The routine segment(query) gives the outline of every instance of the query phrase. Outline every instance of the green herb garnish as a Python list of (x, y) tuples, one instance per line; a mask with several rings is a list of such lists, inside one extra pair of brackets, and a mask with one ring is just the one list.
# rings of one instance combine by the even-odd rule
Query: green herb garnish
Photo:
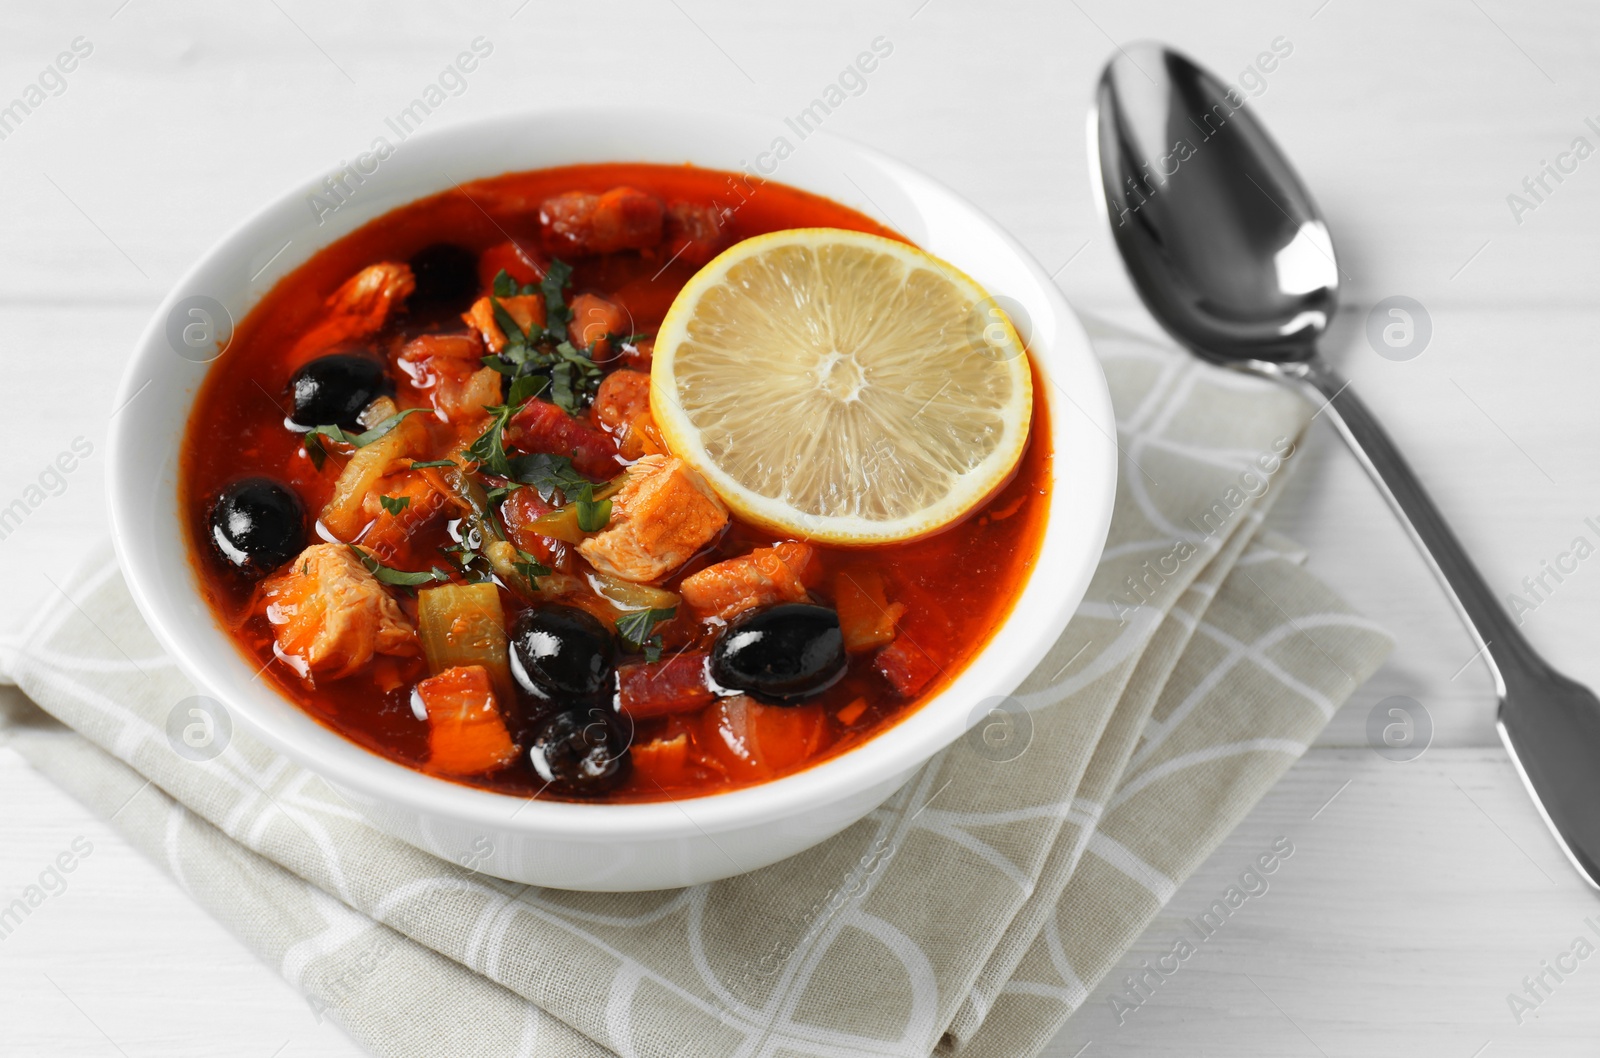
[(580, 490), (575, 503), (576, 520), (580, 530), (587, 533), (599, 532), (605, 528), (609, 522), (613, 503), (610, 499), (594, 500), (594, 486), (586, 483)]
[(592, 401), (598, 389), (603, 373), (587, 353), (579, 352), (569, 341), (562, 341), (557, 345), (549, 370), (551, 382), (551, 401), (571, 414), (577, 415)]
[(547, 377), (532, 373), (515, 376), (512, 380), (508, 397), (508, 403), (513, 406), (520, 406), (528, 400), (542, 394), (550, 385), (552, 381)]
[(369, 572), (382, 583), (397, 586), (414, 586), (427, 583), (444, 582), (450, 579), (448, 572), (438, 567), (434, 567), (426, 572), (412, 572), (394, 569), (383, 565), (372, 555), (353, 545), (347, 545), (350, 551), (355, 554)]
[(652, 632), (656, 625), (675, 616), (676, 606), (663, 609), (650, 609), (626, 613), (617, 618), (615, 627), (625, 646), (633, 650), (644, 652), (648, 661), (653, 662), (660, 660), (662, 645), (661, 636)]
[(505, 269), (501, 269), (493, 279), (491, 285), (492, 292), (495, 297), (500, 298), (527, 295), (540, 292), (539, 286), (534, 284), (519, 284)]
[(513, 563), (513, 568), (531, 582), (536, 578), (550, 576), (553, 571), (538, 561), (536, 557), (517, 548), (518, 561)]
[(517, 409), (513, 404), (486, 408), (492, 418), (488, 427), (466, 450), (468, 456), (496, 475), (509, 478), (513, 476), (504, 445), (504, 430)]
[(380, 494), (379, 501), (383, 509), (391, 515), (397, 516), (410, 505), (411, 497), (407, 496), (393, 497)]
[(567, 324), (572, 315), (564, 300), (563, 291), (570, 281), (571, 267), (556, 259), (537, 288), (544, 298), (546, 322), (544, 327), (521, 328), (499, 299), (534, 293), (534, 286), (520, 285), (503, 269), (492, 283), (491, 309), (496, 325), (506, 339), (499, 353), (483, 357), (482, 363), (512, 380), (508, 403), (516, 406), (531, 398), (549, 393), (548, 400), (575, 415), (594, 399), (603, 371), (593, 362), (592, 349), (579, 351), (569, 340)]
[(430, 461), (412, 461), (409, 468), (415, 470), (417, 469), (455, 467), (456, 465), (454, 461), (450, 459), (441, 459)]
[(563, 290), (569, 283), (572, 271), (571, 267), (558, 259), (554, 259), (539, 285), (544, 298), (546, 318), (545, 332), (557, 342), (567, 339), (566, 323), (571, 319), (571, 311), (565, 304)]
[(512, 480), (534, 487), (546, 502), (552, 502), (555, 493), (575, 496), (581, 489), (592, 484), (589, 480), (574, 469), (571, 459), (564, 456), (542, 453), (537, 453), (510, 458)]

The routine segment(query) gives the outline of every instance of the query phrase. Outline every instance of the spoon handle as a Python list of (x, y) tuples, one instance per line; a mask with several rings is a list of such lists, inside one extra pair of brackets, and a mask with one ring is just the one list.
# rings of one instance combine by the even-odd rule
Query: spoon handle
[(1395, 512), (1448, 592), (1488, 660), (1500, 696), (1505, 697), (1507, 676), (1549, 677), (1552, 671), (1518, 630), (1388, 433), (1348, 383), (1319, 356), (1313, 356), (1291, 375), (1315, 391), (1328, 414)]

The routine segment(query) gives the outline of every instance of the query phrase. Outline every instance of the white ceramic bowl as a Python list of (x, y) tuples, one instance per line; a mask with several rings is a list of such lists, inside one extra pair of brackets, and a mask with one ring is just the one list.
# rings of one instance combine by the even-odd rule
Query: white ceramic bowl
[[(190, 679), (227, 708), (235, 721), (330, 782), (384, 830), (434, 854), (510, 880), (562, 888), (609, 891), (674, 887), (732, 876), (795, 854), (837, 833), (881, 803), (921, 765), (988, 712), (983, 703), (1013, 690), (1055, 641), (1087, 588), (1109, 525), (1115, 478), (1114, 424), (1106, 383), (1077, 320), (1049, 277), (1019, 245), (973, 206), (930, 179), (870, 149), (818, 132), (800, 140), (779, 120), (633, 108), (518, 113), (407, 138), (333, 213), (315, 208), (311, 195), (326, 195), (322, 173), (275, 201), (218, 242), (170, 293), (139, 341), (120, 390), (110, 443), (109, 501), (116, 545), (129, 586), (147, 621)], [(764, 785), (682, 801), (621, 805), (528, 801), (439, 780), (379, 757), (321, 725), (262, 680), (214, 619), (198, 591), (177, 500), (177, 454), (194, 396), (208, 365), (192, 361), (174, 343), (196, 295), (216, 299), (239, 321), (267, 290), (319, 249), (398, 206), (472, 179), (518, 170), (603, 161), (650, 161), (749, 171), (835, 199), (887, 224), (1020, 306), (1049, 400), (1055, 476), (1047, 531), (1035, 569), (1012, 613), (991, 643), (949, 687), (886, 733), (830, 761)]]

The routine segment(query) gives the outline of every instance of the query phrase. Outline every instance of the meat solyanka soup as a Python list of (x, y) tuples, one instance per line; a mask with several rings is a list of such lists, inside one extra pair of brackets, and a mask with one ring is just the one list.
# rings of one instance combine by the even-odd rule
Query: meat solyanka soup
[[(788, 187), (691, 167), (608, 164), (519, 173), (476, 182), (394, 211), (332, 245), (280, 282), (246, 318), (204, 382), (183, 442), (182, 493), (200, 586), (219, 620), (282, 692), (325, 725), (374, 752), (430, 774), (509, 794), (578, 800), (645, 801), (705, 795), (770, 780), (838, 754), (892, 725), (956, 676), (1006, 618), (1038, 551), (1049, 501), (1049, 427), (1035, 386), (1022, 457), (973, 508), (931, 536), (859, 548), (824, 542), (740, 516), (685, 451), (673, 452), (651, 408), (655, 336), (680, 290), (722, 251), (765, 233), (817, 227), (899, 238), (853, 210)], [(733, 399), (755, 416), (771, 404), (757, 371)], [(912, 334), (923, 321), (878, 314), (875, 332)]]

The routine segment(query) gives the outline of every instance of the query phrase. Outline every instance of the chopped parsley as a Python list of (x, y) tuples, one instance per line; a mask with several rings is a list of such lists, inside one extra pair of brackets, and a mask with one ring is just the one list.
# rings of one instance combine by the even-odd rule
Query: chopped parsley
[(391, 515), (398, 515), (410, 505), (411, 497), (407, 496), (393, 497), (386, 495), (380, 495), (379, 502), (383, 509)]
[(464, 542), (441, 546), (438, 550), (456, 564), (463, 577), (470, 583), (480, 583), (492, 580), (492, 568), (487, 557), (468, 542)]
[(664, 621), (672, 619), (676, 613), (676, 607), (661, 609), (650, 609), (623, 614), (617, 618), (615, 627), (625, 646), (636, 651), (642, 651), (650, 662), (660, 661), (662, 649), (661, 635), (652, 633), (655, 626)]
[(516, 375), (512, 380), (507, 402), (512, 406), (520, 406), (528, 400), (542, 394), (551, 384), (550, 378), (535, 374)]
[(534, 487), (545, 502), (552, 502), (556, 493), (576, 496), (584, 487), (593, 484), (574, 469), (571, 459), (564, 456), (542, 453), (512, 457), (509, 461), (512, 471), (511, 477), (514, 481)]
[[(593, 361), (592, 350), (579, 351), (568, 339), (567, 323), (571, 320), (571, 310), (566, 306), (562, 291), (570, 282), (571, 267), (556, 259), (538, 286), (520, 284), (503, 269), (492, 282), (491, 309), (495, 323), (506, 339), (499, 353), (484, 357), (482, 362), (511, 380), (508, 404), (518, 405), (549, 390), (549, 400), (575, 415), (592, 401), (603, 373)], [(546, 322), (543, 329), (532, 325), (524, 331), (499, 299), (527, 295), (537, 291), (544, 297)]]
[(580, 352), (568, 341), (563, 340), (556, 347), (549, 369), (551, 401), (575, 416), (591, 403), (597, 392), (603, 373), (587, 353)]
[(571, 318), (571, 310), (566, 306), (563, 291), (570, 281), (572, 267), (558, 259), (554, 259), (540, 284), (540, 290), (544, 297), (546, 316), (546, 333), (559, 343), (567, 338), (566, 324)]
[(608, 499), (596, 500), (594, 496), (594, 486), (586, 483), (579, 491), (575, 504), (576, 521), (580, 530), (587, 533), (599, 532), (608, 525), (612, 509), (612, 501)]
[(552, 570), (538, 561), (536, 557), (521, 549), (517, 549), (518, 560), (513, 563), (514, 569), (530, 581), (540, 577), (551, 576)]
[(320, 471), (327, 455), (323, 438), (357, 448), (361, 448), (371, 444), (388, 434), (405, 418), (426, 409), (414, 408), (399, 412), (363, 432), (352, 434), (336, 425), (320, 425), (312, 427), (304, 436), (303, 445), (314, 467)]
[(501, 269), (493, 279), (491, 286), (493, 295), (498, 298), (504, 298), (527, 295), (540, 292), (539, 286), (534, 284), (519, 284), (505, 269)]
[(450, 577), (447, 571), (435, 566), (426, 572), (409, 572), (384, 566), (376, 558), (365, 551), (353, 545), (347, 545), (352, 553), (356, 555), (366, 569), (381, 583), (397, 586), (414, 586), (422, 584), (448, 581)]
[(453, 460), (447, 458), (429, 461), (412, 461), (409, 468), (415, 470), (417, 469), (455, 467), (456, 465)]
[(514, 404), (486, 408), (492, 418), (488, 427), (466, 450), (467, 455), (493, 474), (508, 478), (513, 476), (511, 466), (504, 445), (504, 430), (517, 409)]

